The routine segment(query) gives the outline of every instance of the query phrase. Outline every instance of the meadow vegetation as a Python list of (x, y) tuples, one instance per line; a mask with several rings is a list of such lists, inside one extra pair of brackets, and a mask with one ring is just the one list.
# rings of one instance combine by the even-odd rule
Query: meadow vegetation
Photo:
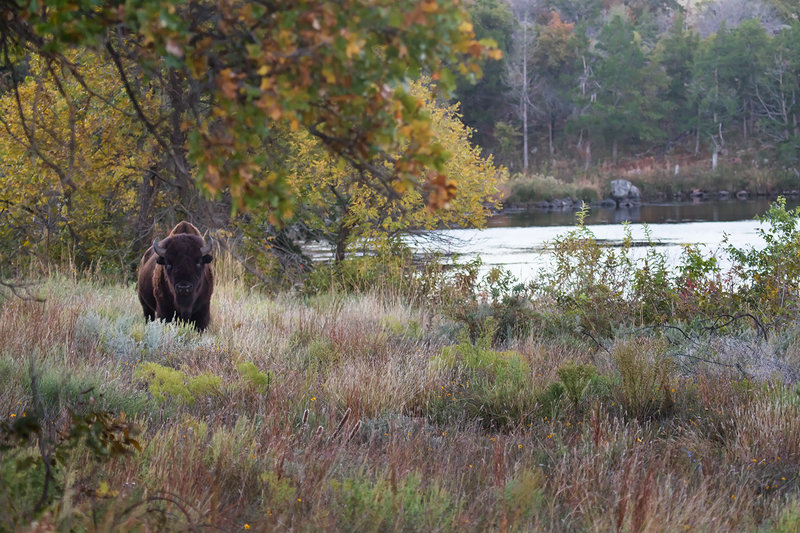
[(32, 528), (87, 531), (149, 530), (508, 531), (796, 531), (800, 526), (800, 332), (796, 320), (800, 271), (798, 215), (779, 201), (764, 217), (765, 250), (729, 250), (735, 268), (723, 273), (715, 261), (688, 247), (678, 270), (669, 270), (653, 246), (644, 261), (632, 259), (630, 240), (615, 248), (603, 247), (583, 225), (551, 243), (557, 261), (532, 284), (523, 285), (501, 270), (482, 276), (476, 263), (447, 268), (437, 261), (420, 270), (401, 257), (360, 256), (321, 270), (300, 290), (269, 294), (251, 289), (239, 264), (224, 257), (217, 261), (212, 326), (203, 334), (177, 323), (143, 322), (133, 287), (100, 274), (58, 271), (36, 280), (35, 292), (44, 302), (4, 294), (0, 315), (0, 531)]
[(714, 170), (704, 161), (699, 161), (690, 166), (684, 165), (679, 173), (675, 174), (674, 165), (662, 163), (660, 168), (650, 168), (632, 173), (627, 173), (611, 166), (594, 168), (587, 172), (572, 165), (552, 166), (539, 173), (522, 174), (515, 172), (503, 186), (503, 205), (507, 207), (535, 207), (538, 203), (561, 199), (570, 199), (591, 203), (610, 197), (610, 181), (617, 179), (627, 179), (639, 188), (643, 201), (657, 201), (665, 199), (686, 199), (696, 192), (701, 192), (712, 197), (722, 194), (731, 197), (744, 190), (749, 197), (766, 196), (774, 197), (784, 194), (798, 194), (797, 176), (792, 172), (750, 166), (723, 164)]

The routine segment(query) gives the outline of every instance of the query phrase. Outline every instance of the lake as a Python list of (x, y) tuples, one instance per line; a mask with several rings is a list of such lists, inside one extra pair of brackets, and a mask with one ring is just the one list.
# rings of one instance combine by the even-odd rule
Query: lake
[[(657, 249), (665, 254), (669, 264), (677, 264), (685, 244), (697, 245), (708, 255), (714, 254), (725, 269), (730, 264), (724, 249), (723, 239), (727, 235), (728, 242), (738, 248), (750, 246), (757, 248), (765, 245), (757, 232), (760, 225), (753, 217), (766, 213), (772, 200), (768, 199), (734, 200), (696, 202), (678, 202), (643, 205), (628, 209), (593, 207), (584, 222), (597, 239), (613, 244), (621, 242), (624, 237), (624, 222), (628, 221), (634, 241), (646, 242), (645, 224)], [(420, 251), (437, 251), (457, 255), (461, 263), (481, 256), (484, 273), (494, 266), (502, 266), (522, 281), (534, 280), (540, 269), (547, 266), (550, 256), (547, 243), (575, 228), (576, 219), (574, 210), (537, 210), (520, 213), (499, 214), (490, 219), (485, 230), (465, 229), (438, 230), (414, 239), (414, 246)], [(637, 247), (632, 250), (633, 257), (644, 257), (647, 247)], [(797, 201), (787, 200), (787, 209), (796, 207)]]

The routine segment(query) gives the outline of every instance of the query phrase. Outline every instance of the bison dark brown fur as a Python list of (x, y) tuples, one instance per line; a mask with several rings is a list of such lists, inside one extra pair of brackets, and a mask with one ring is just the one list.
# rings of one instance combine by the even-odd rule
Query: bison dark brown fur
[(210, 237), (208, 243), (204, 242), (197, 228), (188, 222), (179, 222), (167, 237), (159, 242), (156, 238), (141, 260), (138, 277), (138, 295), (146, 320), (162, 319), (168, 322), (177, 318), (191, 323), (201, 332), (208, 326), (210, 319), (210, 301), (214, 284), (213, 274), (210, 264), (212, 260), (211, 250), (213, 241)]

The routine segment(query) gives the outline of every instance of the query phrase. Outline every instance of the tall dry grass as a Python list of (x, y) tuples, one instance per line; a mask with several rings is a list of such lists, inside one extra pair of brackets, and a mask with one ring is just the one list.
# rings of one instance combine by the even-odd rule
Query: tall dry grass
[[(534, 332), (509, 344), (508, 351), (486, 351), (476, 345), (471, 359), (452, 356), (449, 365), (436, 364), (464, 339), (432, 309), (407, 306), (399, 299), (369, 295), (265, 296), (240, 283), (236, 267), (220, 265), (211, 326), (203, 335), (176, 324), (143, 323), (133, 285), (53, 275), (38, 286), (45, 303), (6, 299), (0, 306), (0, 420), (29, 416), (39, 393), (49, 410), (49, 423), (62, 430), (69, 423), (68, 410), (100, 408), (132, 417), (141, 429), (142, 451), (98, 463), (87, 450), (77, 447), (56, 470), (55, 498), (36, 517), (30, 513), (37, 493), (35, 469), (9, 478), (20, 455), (36, 456), (36, 445), (0, 452), (0, 529), (25, 529), (31, 526), (113, 531), (122, 529), (161, 530), (354, 531), (792, 531), (800, 522), (796, 508), (800, 486), (800, 389), (779, 375), (746, 381), (731, 365), (731, 353), (704, 353), (706, 359), (726, 364), (666, 365), (665, 358), (680, 358), (676, 345), (646, 337), (606, 339), (607, 348)], [(481, 401), (503, 402), (508, 383), (497, 365), (516, 360), (525, 373), (513, 375), (533, 409), (523, 418), (495, 426), (478, 407)], [(599, 376), (573, 402), (557, 397), (560, 367), (591, 364)], [(143, 378), (143, 364), (179, 372), (164, 374), (164, 401), (154, 395), (156, 377)], [(796, 342), (764, 347), (776, 360), (797, 361)], [(548, 416), (539, 408), (551, 401), (563, 403)], [(242, 364), (252, 362), (258, 373), (244, 373)], [(38, 374), (38, 390), (31, 388), (30, 371)]]

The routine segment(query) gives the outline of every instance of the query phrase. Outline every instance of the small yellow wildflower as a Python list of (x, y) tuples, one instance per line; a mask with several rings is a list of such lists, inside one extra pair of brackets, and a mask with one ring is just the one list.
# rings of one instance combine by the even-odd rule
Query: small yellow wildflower
[(243, 529), (248, 530), (251, 528), (249, 524), (244, 524)]

